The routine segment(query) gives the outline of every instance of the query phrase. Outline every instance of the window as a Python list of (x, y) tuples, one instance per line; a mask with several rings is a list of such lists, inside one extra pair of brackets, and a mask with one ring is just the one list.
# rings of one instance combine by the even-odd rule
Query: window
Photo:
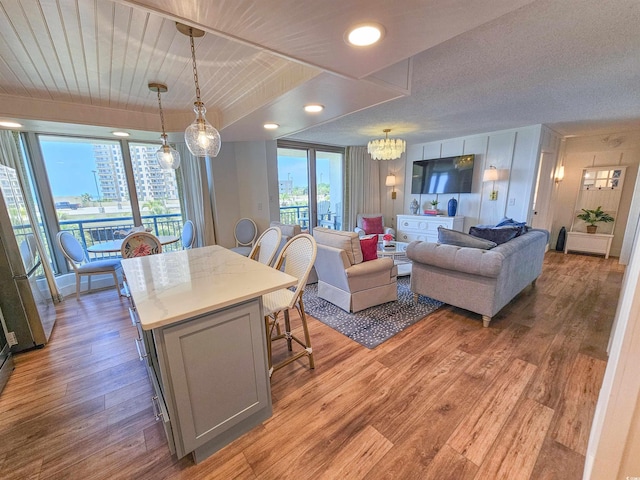
[[(58, 222), (47, 222), (49, 244), (58, 228), (71, 231), (86, 249), (95, 243), (123, 238), (127, 231), (140, 222), (156, 235), (172, 235), (179, 236), (182, 228), (182, 219), (175, 171), (164, 171), (156, 164), (155, 153), (159, 144), (130, 144), (125, 140), (92, 139), (49, 135), (27, 135), (27, 143), (37, 141), (46, 177), (41, 174), (36, 178), (42, 190), (43, 185), (51, 194), (52, 203), (42, 211), (54, 211)], [(64, 273), (69, 269), (63, 259), (52, 251), (58, 273)], [(166, 250), (181, 249), (179, 242), (166, 246)], [(35, 165), (40, 163), (40, 156), (36, 154), (30, 159)], [(39, 199), (41, 204), (49, 203), (48, 194)], [(37, 176), (41, 168), (36, 165), (33, 169)], [(89, 253), (89, 257), (105, 255)]]
[(334, 229), (341, 229), (342, 225), (343, 160), (345, 152), (340, 148), (284, 142), (278, 142), (278, 170), (280, 219), (282, 223), (301, 225), (303, 229), (311, 229), (316, 226), (321, 226)]

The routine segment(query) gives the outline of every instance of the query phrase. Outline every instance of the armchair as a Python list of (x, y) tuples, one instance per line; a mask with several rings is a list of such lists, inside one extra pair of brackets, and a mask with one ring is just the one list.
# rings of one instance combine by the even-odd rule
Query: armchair
[(356, 226), (354, 230), (361, 237), (371, 234), (378, 234), (378, 241), (382, 243), (382, 235), (387, 234), (391, 234), (395, 239), (395, 231), (393, 228), (384, 226), (384, 219), (382, 213), (374, 213), (372, 214), (357, 214), (356, 221)]
[(356, 312), (375, 305), (397, 300), (397, 268), (391, 258), (380, 258), (364, 262), (358, 234), (354, 232), (339, 231), (320, 227), (316, 227), (312, 232), (317, 244), (317, 255), (315, 265), (318, 278), (318, 296), (349, 312)]

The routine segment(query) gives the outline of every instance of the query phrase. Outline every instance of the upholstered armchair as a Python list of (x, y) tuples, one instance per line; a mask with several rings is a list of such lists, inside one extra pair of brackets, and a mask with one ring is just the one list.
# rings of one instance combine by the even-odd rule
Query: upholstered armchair
[(359, 237), (357, 233), (334, 230), (320, 227), (316, 227), (312, 232), (317, 244), (317, 254), (315, 265), (318, 278), (318, 296), (349, 312), (356, 312), (369, 307), (397, 300), (397, 268), (391, 258), (376, 258), (366, 261), (364, 259)]
[(379, 242), (382, 242), (382, 235), (387, 234), (391, 234), (395, 238), (395, 230), (391, 227), (384, 227), (384, 219), (382, 213), (374, 213), (372, 214), (357, 214), (355, 232), (361, 237), (372, 234), (378, 234), (379, 238)]

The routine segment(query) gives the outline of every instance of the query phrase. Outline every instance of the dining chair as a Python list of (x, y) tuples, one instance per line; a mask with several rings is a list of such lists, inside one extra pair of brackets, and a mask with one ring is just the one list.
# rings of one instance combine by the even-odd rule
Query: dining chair
[(181, 238), (183, 249), (191, 249), (195, 242), (195, 225), (191, 220), (187, 220), (184, 224), (181, 235)]
[(271, 265), (280, 245), (282, 237), (282, 233), (280, 229), (276, 227), (270, 227), (262, 233), (254, 245), (249, 255), (249, 258), (257, 261), (266, 265)]
[(122, 258), (132, 258), (162, 253), (162, 245), (159, 239), (153, 234), (146, 232), (135, 232), (130, 234), (122, 240), (121, 253)]
[(242, 255), (247, 256), (249, 255), (256, 240), (258, 230), (254, 220), (247, 218), (241, 218), (236, 224), (234, 230), (234, 235), (236, 243), (235, 247), (231, 248), (231, 250)]
[(76, 281), (76, 298), (79, 298), (81, 282), (81, 276), (88, 276), (88, 287), (87, 292), (91, 290), (91, 275), (112, 274), (114, 279), (115, 287), (120, 296), (120, 287), (117, 273), (121, 271), (121, 266), (120, 259), (105, 259), (92, 261), (88, 261), (87, 257), (83, 248), (79, 241), (69, 231), (59, 231), (56, 237), (57, 245), (74, 270)]
[[(294, 237), (287, 242), (276, 259), (275, 266), (273, 267), (299, 279), (294, 289), (281, 289), (262, 296), (265, 319), (269, 375), (281, 368), (304, 356), (309, 357), (309, 365), (311, 369), (315, 367), (310, 339), (302, 297), (309, 273), (315, 261), (317, 249), (315, 240), (310, 234), (301, 234)], [(286, 339), (289, 352), (293, 351), (291, 342), (296, 342), (303, 349), (297, 353), (292, 355), (274, 365), (272, 358), (272, 342), (280, 339)], [(300, 317), (305, 340), (300, 339), (292, 333), (289, 312), (293, 307), (297, 310)], [(278, 321), (279, 314), (284, 313), (284, 331), (280, 332)]]

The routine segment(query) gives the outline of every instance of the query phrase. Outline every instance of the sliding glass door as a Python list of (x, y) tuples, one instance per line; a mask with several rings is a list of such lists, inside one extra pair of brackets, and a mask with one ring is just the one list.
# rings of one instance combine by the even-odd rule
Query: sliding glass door
[(278, 146), (278, 167), (280, 222), (290, 224), (299, 224), (304, 229), (311, 229), (316, 226), (321, 226), (334, 229), (342, 229), (343, 162), (344, 154), (343, 149), (324, 146), (279, 141)]

